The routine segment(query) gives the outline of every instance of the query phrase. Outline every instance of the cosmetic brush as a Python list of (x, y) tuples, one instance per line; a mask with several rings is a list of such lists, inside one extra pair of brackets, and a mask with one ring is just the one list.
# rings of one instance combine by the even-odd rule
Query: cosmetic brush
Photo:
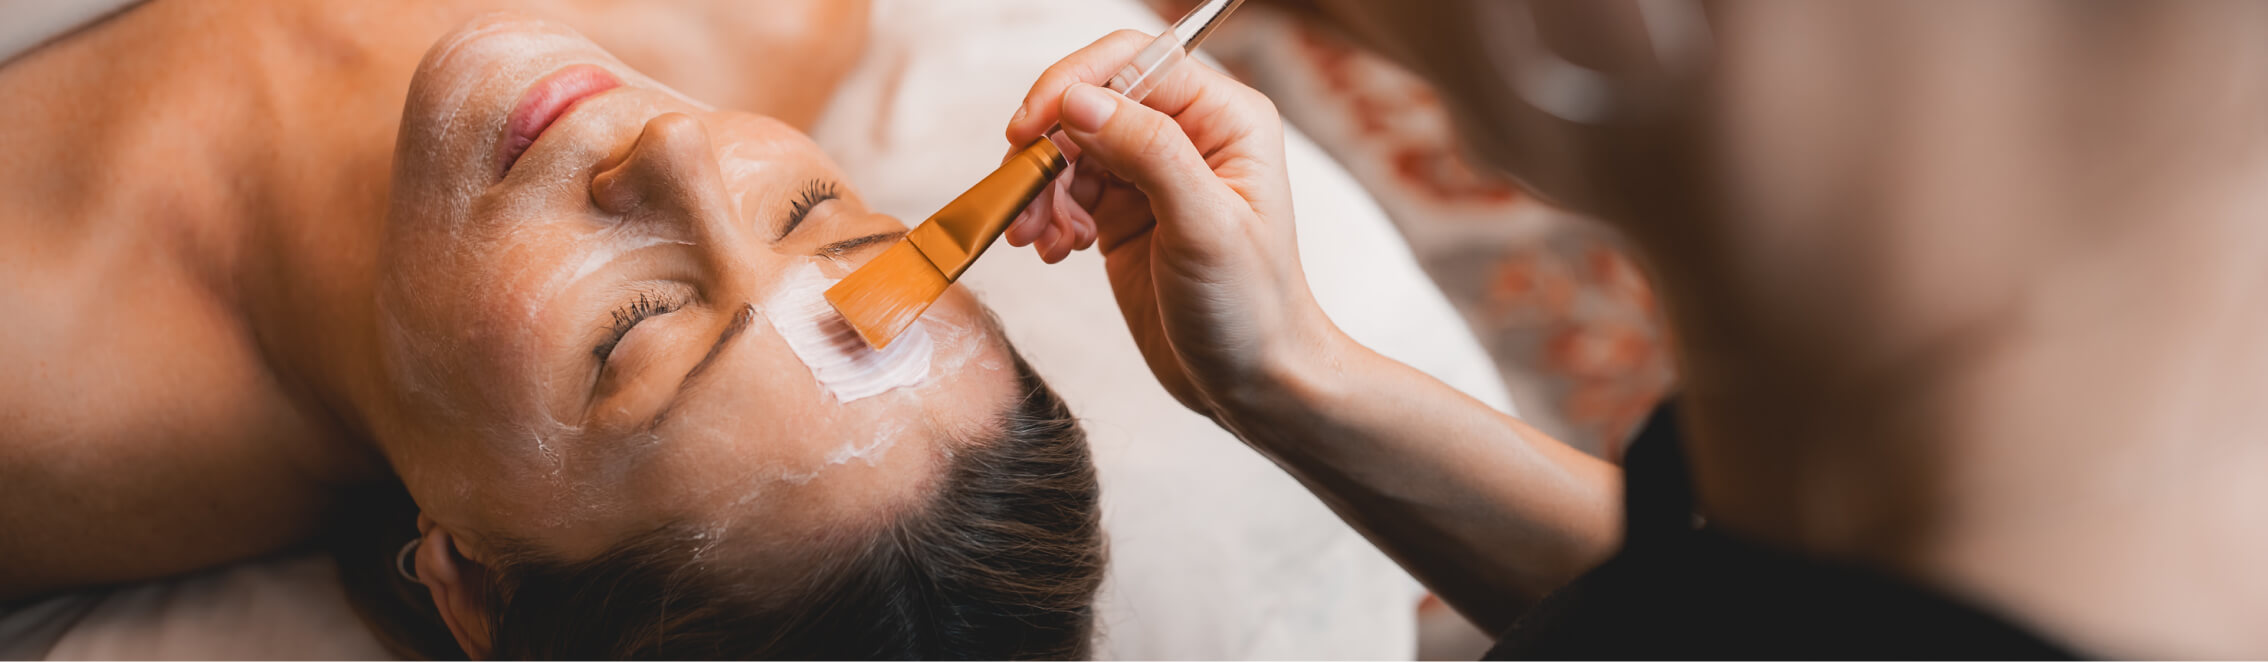
[[(914, 229), (879, 256), (828, 289), (824, 296), (872, 348), (881, 349), (910, 326), (1007, 228), (1014, 218), (1069, 165), (1063, 149), (1070, 144), (1058, 124)], [(1138, 102), (1243, 0), (1206, 0), (1150, 43), (1112, 77), (1106, 87)]]

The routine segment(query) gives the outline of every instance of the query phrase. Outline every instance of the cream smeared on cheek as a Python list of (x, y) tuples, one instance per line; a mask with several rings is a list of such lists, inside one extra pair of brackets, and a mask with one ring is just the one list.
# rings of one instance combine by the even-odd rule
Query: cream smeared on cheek
[(796, 356), (837, 400), (844, 403), (923, 383), (928, 377), (935, 346), (922, 322), (917, 322), (886, 349), (872, 350), (824, 298), (824, 291), (837, 280), (824, 277), (812, 263), (794, 265), (763, 307), (763, 313)]
[(693, 242), (686, 239), (645, 232), (618, 232), (601, 237), (580, 259), (571, 275), (563, 281), (568, 284), (578, 283), (600, 269), (638, 250), (665, 244), (684, 246), (694, 246)]

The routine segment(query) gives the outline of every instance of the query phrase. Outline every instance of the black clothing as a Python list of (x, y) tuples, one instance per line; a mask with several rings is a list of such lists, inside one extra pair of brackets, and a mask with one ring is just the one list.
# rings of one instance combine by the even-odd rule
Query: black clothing
[(1813, 560), (1751, 544), (1698, 523), (1672, 404), (1657, 409), (1631, 447), (1626, 462), (1626, 544), (1611, 560), (1548, 596), (1506, 631), (1488, 659), (1722, 659), (1879, 659), (2068, 659), (2072, 654), (1997, 617), (1897, 579), (1862, 568)]

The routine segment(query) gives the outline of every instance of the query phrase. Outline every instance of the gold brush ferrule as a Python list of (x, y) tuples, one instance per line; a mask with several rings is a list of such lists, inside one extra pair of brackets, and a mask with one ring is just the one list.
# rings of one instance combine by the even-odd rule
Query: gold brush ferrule
[(1067, 165), (1064, 155), (1049, 138), (1043, 136), (1021, 150), (981, 181), (938, 211), (909, 233), (908, 239), (950, 281), (957, 280), (982, 252), (1000, 236), (1017, 216)]

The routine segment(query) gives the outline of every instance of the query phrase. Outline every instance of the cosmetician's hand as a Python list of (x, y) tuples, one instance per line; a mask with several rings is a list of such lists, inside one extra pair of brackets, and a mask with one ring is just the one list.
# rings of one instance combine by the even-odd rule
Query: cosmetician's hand
[(1193, 59), (1174, 68), (1140, 104), (1099, 86), (1152, 39), (1150, 35), (1120, 30), (1053, 64), (1034, 84), (1005, 134), (1013, 146), (1027, 145), (1060, 118), (1066, 135), (1082, 151), (1076, 167), (1030, 206), (1005, 234), (1012, 245), (1033, 245), (1047, 263), (1057, 262), (1073, 251), (1099, 243), (1117, 302), (1148, 365), (1167, 390), (1186, 406), (1222, 421), (1233, 408), (1270, 402), (1284, 375), (1324, 360), (1343, 338), (1314, 302), (1298, 260), (1280, 117), (1267, 97)]

